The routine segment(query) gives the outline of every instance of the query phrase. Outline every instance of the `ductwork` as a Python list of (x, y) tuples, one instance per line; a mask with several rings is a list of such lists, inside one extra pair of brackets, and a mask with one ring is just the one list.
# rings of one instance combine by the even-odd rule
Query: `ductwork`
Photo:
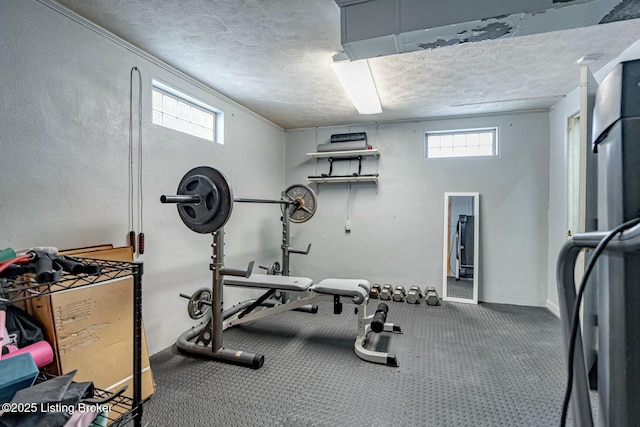
[(341, 17), (341, 42), (348, 59), (355, 60), (500, 38), (522, 36), (589, 26), (640, 17), (640, 0), (484, 0), (335, 0), (340, 9)]

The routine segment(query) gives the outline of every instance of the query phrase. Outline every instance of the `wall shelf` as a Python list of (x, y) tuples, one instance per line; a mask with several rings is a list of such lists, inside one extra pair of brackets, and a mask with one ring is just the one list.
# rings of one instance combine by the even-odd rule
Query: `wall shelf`
[(308, 177), (308, 182), (325, 183), (336, 183), (359, 182), (371, 182), (378, 183), (378, 176), (348, 176), (344, 177), (340, 176), (328, 176), (326, 177)]
[(355, 150), (343, 151), (321, 152), (315, 152), (307, 153), (307, 156), (314, 158), (342, 158), (346, 157), (369, 156), (374, 156), (378, 157), (380, 154), (377, 149), (370, 149), (368, 150)]
[[(329, 170), (327, 174), (319, 174), (316, 166), (316, 175), (308, 176), (308, 181), (318, 183), (338, 183), (361, 182), (369, 182), (378, 183), (377, 165), (376, 168), (376, 173), (362, 173), (362, 159), (369, 156), (375, 157), (376, 163), (380, 154), (377, 149), (369, 149), (367, 150), (356, 150), (306, 153), (308, 156), (316, 159), (316, 165), (322, 159), (328, 159)], [(340, 161), (349, 161), (349, 167), (348, 172), (351, 173), (351, 161), (357, 161), (357, 173), (346, 175), (333, 175), (333, 163)]]

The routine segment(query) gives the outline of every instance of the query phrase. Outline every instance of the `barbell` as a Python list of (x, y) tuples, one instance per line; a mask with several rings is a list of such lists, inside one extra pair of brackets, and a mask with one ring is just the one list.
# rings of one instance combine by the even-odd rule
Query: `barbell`
[(199, 166), (186, 173), (179, 183), (176, 195), (162, 195), (160, 199), (161, 203), (175, 203), (180, 217), (184, 224), (193, 231), (204, 234), (212, 233), (225, 225), (231, 216), (234, 202), (245, 203), (265, 203), (280, 204), (284, 215), (287, 208), (290, 221), (296, 223), (302, 223), (308, 221), (314, 215), (317, 208), (317, 198), (313, 190), (307, 186), (300, 184), (296, 184), (289, 187), (283, 192), (280, 200), (234, 198), (232, 189), (227, 179), (221, 172), (214, 168), (206, 166)]

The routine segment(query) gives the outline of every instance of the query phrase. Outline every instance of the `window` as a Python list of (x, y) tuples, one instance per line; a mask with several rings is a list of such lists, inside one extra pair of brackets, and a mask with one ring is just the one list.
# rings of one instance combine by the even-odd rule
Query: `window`
[(431, 158), (472, 157), (481, 156), (497, 156), (497, 128), (491, 128), (489, 129), (479, 129), (437, 132), (429, 132), (425, 133), (425, 158)]
[(155, 80), (152, 83), (152, 123), (187, 134), (222, 144), (223, 140), (220, 133), (222, 127), (220, 122), (223, 113), (208, 105)]

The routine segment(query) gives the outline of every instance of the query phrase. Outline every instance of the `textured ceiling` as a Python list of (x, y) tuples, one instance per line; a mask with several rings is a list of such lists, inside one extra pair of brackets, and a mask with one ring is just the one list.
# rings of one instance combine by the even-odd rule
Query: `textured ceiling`
[(357, 123), (515, 111), (550, 107), (578, 85), (580, 66), (574, 62), (583, 55), (596, 53), (603, 55), (589, 67), (595, 72), (640, 38), (640, 18), (588, 27), (507, 39), (493, 40), (368, 59), (384, 112), (374, 115), (359, 115), (342, 89), (330, 65), (332, 55), (342, 50), (340, 42), (340, 12), (334, 0), (179, 0), (57, 0), (63, 5), (140, 48), (197, 79), (285, 129)]

